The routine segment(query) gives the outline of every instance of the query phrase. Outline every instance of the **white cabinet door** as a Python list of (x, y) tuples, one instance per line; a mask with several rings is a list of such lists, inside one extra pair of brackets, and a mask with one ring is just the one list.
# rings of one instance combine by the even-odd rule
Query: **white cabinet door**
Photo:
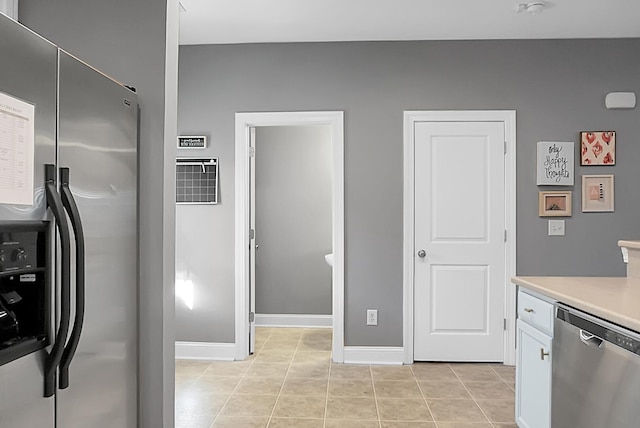
[(518, 319), (517, 326), (517, 342), (518, 346), (517, 353), (516, 378), (516, 422), (520, 428), (550, 428), (551, 382), (551, 338), (523, 321)]

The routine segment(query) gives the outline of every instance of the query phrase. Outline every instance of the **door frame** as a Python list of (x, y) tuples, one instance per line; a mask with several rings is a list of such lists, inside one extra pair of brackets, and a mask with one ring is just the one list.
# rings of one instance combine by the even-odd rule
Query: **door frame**
[(312, 111), (310, 112), (252, 112), (235, 114), (235, 334), (236, 360), (245, 360), (249, 354), (249, 289), (250, 285), (249, 266), (250, 190), (249, 172), (250, 168), (249, 156), (250, 132), (251, 127), (323, 125), (331, 126), (332, 149), (332, 248), (334, 256), (332, 275), (333, 362), (343, 362), (344, 358), (344, 156), (344, 111)]
[(515, 320), (516, 290), (514, 285), (510, 284), (510, 278), (516, 275), (516, 110), (437, 111), (404, 111), (404, 134), (403, 138), (404, 154), (403, 214), (403, 321), (404, 364), (413, 364), (414, 360), (414, 195), (414, 135), (416, 122), (457, 122), (484, 121), (503, 122), (505, 126), (505, 227), (507, 235), (505, 250), (505, 276), (504, 281), (505, 299), (504, 316), (507, 321), (504, 336), (504, 364), (515, 365), (515, 341), (516, 337)]

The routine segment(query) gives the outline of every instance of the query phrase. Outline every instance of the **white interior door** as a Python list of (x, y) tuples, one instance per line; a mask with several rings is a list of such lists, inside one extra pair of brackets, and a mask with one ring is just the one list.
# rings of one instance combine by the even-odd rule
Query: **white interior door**
[(500, 361), (504, 359), (505, 241), (505, 163), (504, 159), (505, 125), (503, 121), (491, 122), (416, 122), (414, 132), (415, 173), (414, 178), (414, 234), (414, 359), (437, 361)]
[(256, 252), (257, 248), (256, 239), (256, 222), (255, 171), (255, 127), (251, 127), (250, 129), (249, 152), (250, 150), (249, 163), (250, 187), (250, 231), (249, 236), (250, 240), (249, 249), (249, 258), (250, 262), (249, 267), (250, 271), (249, 276), (250, 280), (249, 295), (249, 353), (253, 354), (255, 350), (255, 304), (256, 260)]

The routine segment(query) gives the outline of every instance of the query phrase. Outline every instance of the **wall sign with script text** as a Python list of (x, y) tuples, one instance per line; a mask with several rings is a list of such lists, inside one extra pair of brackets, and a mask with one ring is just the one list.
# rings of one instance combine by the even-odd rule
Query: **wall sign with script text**
[(537, 142), (537, 185), (549, 185), (570, 186), (574, 185), (574, 142)]
[(177, 136), (177, 148), (182, 149), (202, 149), (206, 148), (207, 136)]

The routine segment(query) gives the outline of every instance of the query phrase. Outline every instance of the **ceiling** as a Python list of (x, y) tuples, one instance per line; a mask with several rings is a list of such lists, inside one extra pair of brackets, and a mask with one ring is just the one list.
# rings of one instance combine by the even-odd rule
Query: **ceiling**
[(180, 19), (180, 44), (220, 44), (243, 43), (332, 41), (509, 39), (588, 38), (620, 38), (640, 37), (640, 0), (550, 0), (541, 14), (516, 13), (517, 4), (528, 0), (286, 0), (179, 0), (183, 7)]

